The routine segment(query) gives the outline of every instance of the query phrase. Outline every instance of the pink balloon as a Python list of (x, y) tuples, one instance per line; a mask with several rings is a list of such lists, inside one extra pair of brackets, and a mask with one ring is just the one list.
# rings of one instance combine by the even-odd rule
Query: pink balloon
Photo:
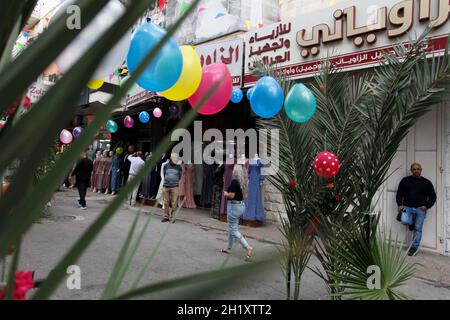
[(198, 111), (198, 113), (205, 115), (211, 115), (220, 112), (228, 103), (231, 97), (233, 88), (231, 76), (226, 65), (222, 63), (214, 63), (203, 67), (202, 74), (202, 79), (199, 87), (195, 93), (188, 99), (192, 107), (195, 107), (207, 93), (215, 84), (217, 82), (222, 81), (218, 88)]
[(69, 130), (63, 129), (61, 132), (59, 137), (61, 142), (65, 144), (70, 144), (72, 142), (73, 138), (73, 137)]
[(153, 111), (153, 113), (154, 117), (158, 118), (162, 116), (162, 112), (160, 108), (155, 108)]
[(134, 125), (134, 121), (132, 117), (130, 116), (126, 116), (124, 120), (124, 125), (128, 128), (132, 128)]

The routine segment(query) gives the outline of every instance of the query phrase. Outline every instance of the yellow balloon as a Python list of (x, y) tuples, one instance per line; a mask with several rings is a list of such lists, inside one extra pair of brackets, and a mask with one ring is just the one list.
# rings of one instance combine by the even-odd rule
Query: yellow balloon
[(96, 90), (102, 87), (105, 81), (103, 80), (105, 79), (95, 79), (97, 80), (92, 80), (87, 83), (87, 86), (89, 89)]
[(197, 90), (200, 84), (202, 76), (202, 69), (200, 60), (195, 50), (190, 46), (180, 46), (183, 58), (183, 68), (180, 77), (173, 87), (165, 91), (159, 93), (163, 96), (172, 101), (179, 101), (187, 99), (191, 97)]

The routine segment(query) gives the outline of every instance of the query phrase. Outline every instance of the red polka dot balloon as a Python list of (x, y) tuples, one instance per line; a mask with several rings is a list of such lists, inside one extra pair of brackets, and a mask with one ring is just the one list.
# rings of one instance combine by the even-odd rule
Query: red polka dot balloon
[(341, 165), (339, 160), (336, 155), (328, 151), (325, 151), (318, 153), (314, 161), (314, 170), (316, 174), (320, 177), (325, 178), (331, 178), (337, 175), (340, 169)]

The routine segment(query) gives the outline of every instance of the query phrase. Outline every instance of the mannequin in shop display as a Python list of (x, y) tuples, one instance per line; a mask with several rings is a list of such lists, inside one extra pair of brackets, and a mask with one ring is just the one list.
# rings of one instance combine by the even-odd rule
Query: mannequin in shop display
[[(227, 190), (230, 185), (232, 178), (232, 174), (234, 166), (234, 156), (233, 154), (229, 154), (229, 159), (233, 159), (233, 161), (227, 161), (229, 162), (224, 165), (224, 174), (222, 190)], [(222, 194), (219, 213), (222, 217), (222, 215), (226, 216), (227, 214), (227, 205), (228, 199)]]
[(105, 194), (107, 194), (110, 192), (111, 188), (111, 175), (112, 161), (113, 151), (109, 151), (108, 153), (107, 151), (107, 156), (105, 157), (104, 172), (102, 187), (102, 189), (105, 189)]
[(95, 150), (94, 150), (92, 145), (89, 145), (89, 148), (87, 152), (86, 151), (87, 158), (91, 160), (92, 161), (96, 160), (95, 159)]
[(202, 191), (200, 199), (200, 203), (202, 207), (210, 207), (212, 203), (213, 194), (214, 178), (214, 171), (215, 169), (214, 164), (209, 164), (203, 163), (203, 172)]
[(91, 181), (91, 185), (93, 189), (93, 192), (97, 192), (97, 187), (98, 173), (98, 169), (100, 164), (101, 158), (102, 160), (102, 155), (100, 151), (97, 151), (95, 160), (94, 160), (93, 164), (93, 168)]
[(213, 198), (211, 206), (211, 217), (215, 219), (220, 219), (220, 215), (219, 211), (220, 211), (221, 198), (223, 193), (223, 189), (224, 167), (223, 161), (220, 161), (216, 168), (215, 167), (214, 176), (215, 176), (214, 185)]
[(102, 189), (104, 189), (104, 184), (105, 168), (106, 163), (107, 165), (107, 161), (106, 159), (108, 156), (108, 151), (104, 151), (102, 155), (102, 157), (98, 166), (97, 173), (97, 179), (96, 184), (97, 192), (100, 193), (102, 192)]
[(123, 180), (122, 185), (125, 186), (128, 180), (129, 172), (131, 163), (126, 159), (134, 153), (130, 153), (130, 151), (128, 150), (124, 157), (124, 161), (123, 161), (121, 169), (121, 173)]
[(200, 164), (196, 164), (194, 165), (195, 171), (194, 193), (194, 197), (197, 204), (200, 204), (200, 200), (202, 191), (203, 177), (203, 165), (201, 162)]
[[(141, 197), (144, 199), (150, 199), (151, 184), (152, 178), (152, 174), (154, 170), (152, 170), (145, 176), (142, 182), (141, 189)], [(150, 160), (151, 159), (152, 153), (151, 152), (147, 152), (145, 158), (145, 160), (146, 162)]]
[(151, 181), (150, 185), (149, 198), (151, 199), (155, 199), (158, 193), (160, 183), (161, 179), (161, 170), (162, 164), (166, 161), (165, 156), (163, 156), (159, 161), (158, 163), (152, 171), (151, 174)]
[[(169, 159), (166, 160), (166, 161), (162, 163), (160, 171), (160, 175), (161, 181), (159, 187), (158, 192), (156, 196), (157, 203), (163, 207), (161, 208), (164, 208), (163, 193), (164, 174), (164, 168), (167, 163), (169, 163)], [(165, 157), (164, 153), (161, 158), (162, 161)]]
[(262, 161), (256, 153), (253, 158), (249, 162), (249, 168), (248, 172), (249, 176), (248, 197), (246, 203), (246, 210), (244, 214), (243, 219), (247, 221), (255, 221), (264, 222), (265, 218), (263, 202), (262, 194), (261, 185), (265, 177), (261, 174), (261, 170), (263, 166)]
[(119, 154), (116, 153), (112, 158), (111, 173), (111, 190), (113, 195), (115, 194), (120, 190), (121, 186), (121, 166), (123, 161), (123, 157)]

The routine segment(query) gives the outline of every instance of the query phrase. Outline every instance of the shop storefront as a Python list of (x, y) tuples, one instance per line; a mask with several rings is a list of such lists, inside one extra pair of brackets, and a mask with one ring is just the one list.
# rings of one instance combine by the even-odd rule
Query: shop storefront
[[(306, 81), (319, 70), (321, 62), (325, 57), (330, 58), (332, 63), (343, 71), (364, 70), (371, 73), (370, 68), (377, 67), (383, 58), (382, 51), (392, 51), (395, 43), (409, 40), (409, 37), (422, 34), (429, 24), (431, 41), (427, 49), (429, 53), (438, 54), (444, 52), (450, 29), (448, 21), (450, 6), (449, 1), (409, 0), (405, 1), (393, 0), (377, 0), (369, 2), (339, 1), (336, 5), (311, 7), (307, 14), (269, 26), (245, 33), (244, 87), (251, 87), (257, 79), (251, 74), (255, 59), (278, 65), (280, 72), (292, 79), (302, 79)], [(423, 245), (426, 249), (441, 253), (450, 252), (450, 103), (437, 106), (417, 122), (400, 147), (392, 165), (393, 174), (384, 186), (378, 208), (382, 212), (383, 221), (387, 228), (398, 234), (400, 239), (405, 239), (407, 230), (395, 220), (396, 207), (395, 196), (400, 179), (409, 174), (410, 163), (419, 162), (423, 167), (423, 175), (432, 181), (438, 196), (437, 204), (429, 211), (424, 227)], [(269, 197), (279, 199), (268, 205), (280, 209), (280, 198), (275, 193)], [(286, 6), (295, 4), (288, 1), (281, 12), (289, 12)], [(268, 190), (275, 192), (269, 185)]]

